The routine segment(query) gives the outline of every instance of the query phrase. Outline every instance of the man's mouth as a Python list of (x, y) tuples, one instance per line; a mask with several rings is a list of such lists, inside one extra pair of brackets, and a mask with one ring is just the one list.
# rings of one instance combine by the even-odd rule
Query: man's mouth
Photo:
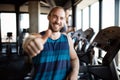
[(58, 23), (54, 23), (52, 24), (60, 26), (60, 24)]

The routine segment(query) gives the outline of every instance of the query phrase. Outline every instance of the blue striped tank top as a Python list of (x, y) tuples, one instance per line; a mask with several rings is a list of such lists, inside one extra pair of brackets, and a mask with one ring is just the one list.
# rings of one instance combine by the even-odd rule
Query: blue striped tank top
[(67, 75), (69, 74), (70, 70), (70, 59), (69, 48), (67, 36), (63, 34), (61, 34), (60, 38), (56, 40), (52, 40), (51, 38), (48, 38), (47, 42), (44, 44), (44, 48), (41, 52), (41, 53), (36, 56), (32, 59), (35, 67), (35, 76), (34, 80), (65, 80)]

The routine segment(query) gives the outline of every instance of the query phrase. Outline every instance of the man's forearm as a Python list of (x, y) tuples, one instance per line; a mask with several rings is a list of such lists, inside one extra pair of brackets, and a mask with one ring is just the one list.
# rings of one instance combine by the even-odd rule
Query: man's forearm
[(79, 62), (78, 58), (75, 58), (71, 60), (72, 71), (71, 72), (68, 76), (66, 80), (78, 80), (79, 67)]
[(79, 65), (79, 60), (80, 59), (76, 58), (71, 60), (72, 72), (73, 73), (77, 75), (78, 75), (80, 66)]

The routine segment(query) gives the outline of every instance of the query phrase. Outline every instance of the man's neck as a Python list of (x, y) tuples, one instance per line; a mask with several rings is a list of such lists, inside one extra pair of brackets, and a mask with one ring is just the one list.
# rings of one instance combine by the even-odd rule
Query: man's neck
[(50, 37), (54, 40), (59, 38), (61, 34), (60, 32), (53, 32), (51, 36)]

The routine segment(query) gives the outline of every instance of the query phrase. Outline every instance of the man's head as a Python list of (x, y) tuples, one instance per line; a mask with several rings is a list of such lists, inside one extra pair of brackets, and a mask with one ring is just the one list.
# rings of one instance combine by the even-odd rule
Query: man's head
[(63, 26), (64, 26), (65, 22), (65, 12), (63, 8), (61, 7), (54, 7), (50, 12), (48, 16), (49, 23), (49, 27), (53, 32), (57, 32), (60, 31)]

